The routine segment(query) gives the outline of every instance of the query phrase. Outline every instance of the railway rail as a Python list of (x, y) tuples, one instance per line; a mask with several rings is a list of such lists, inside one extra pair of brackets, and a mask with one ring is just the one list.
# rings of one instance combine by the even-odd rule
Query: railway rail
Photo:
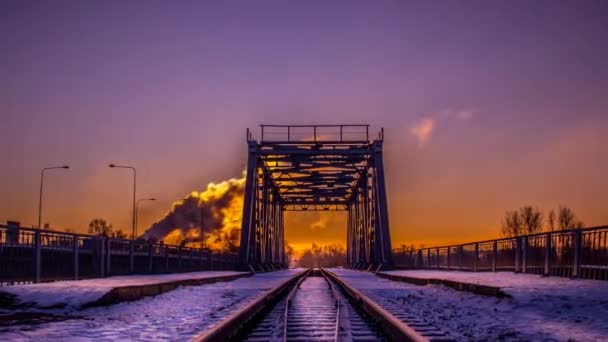
[(450, 340), (447, 336), (435, 334), (432, 328), (419, 325), (413, 328), (391, 313), (355, 289), (331, 272), (323, 269), (309, 269), (297, 274), (264, 294), (240, 310), (231, 315), (217, 325), (197, 336), (194, 341), (240, 340), (251, 341), (376, 341), (380, 340), (413, 341)]

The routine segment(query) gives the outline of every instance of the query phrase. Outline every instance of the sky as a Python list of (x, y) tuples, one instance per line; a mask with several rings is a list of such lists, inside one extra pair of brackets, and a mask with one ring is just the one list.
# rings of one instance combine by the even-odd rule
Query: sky
[[(108, 168), (109, 162), (137, 167), (137, 197), (155, 197), (158, 201), (141, 203), (140, 231), (168, 213), (171, 203), (214, 182), (240, 177), (246, 161), (245, 128), (252, 128), (259, 135), (258, 124), (371, 124), (373, 130), (385, 129), (385, 161), (392, 245), (453, 243), (498, 237), (504, 211), (530, 204), (546, 211), (561, 204), (570, 206), (587, 226), (608, 224), (607, 194), (608, 100), (608, 3), (604, 1), (210, 1), (10, 1), (0, 1), (0, 162), (0, 221), (17, 220), (25, 226), (36, 225), (41, 168), (67, 163), (72, 169), (48, 171), (45, 175), (43, 220), (53, 227), (84, 232), (90, 220), (98, 216), (125, 230), (131, 225), (132, 175), (129, 170)], [(287, 216), (286, 238), (296, 246), (345, 242), (344, 216), (307, 213)]]

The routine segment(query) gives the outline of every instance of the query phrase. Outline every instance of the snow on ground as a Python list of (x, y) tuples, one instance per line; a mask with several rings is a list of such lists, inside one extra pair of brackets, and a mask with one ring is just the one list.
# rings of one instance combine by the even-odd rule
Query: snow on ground
[(4, 286), (0, 287), (0, 292), (5, 292), (16, 295), (19, 301), (24, 303), (33, 302), (38, 306), (45, 307), (62, 304), (68, 309), (73, 309), (87, 303), (93, 302), (100, 298), (115, 287), (121, 287), (139, 285), (155, 284), (192, 279), (203, 279), (208, 278), (241, 274), (244, 272), (224, 271), (205, 271), (201, 272), (193, 272), (174, 274), (144, 275), (117, 276), (105, 278), (99, 278), (82, 280), (60, 281), (44, 283)]
[(513, 296), (519, 296), (532, 295), (540, 293), (558, 293), (563, 296), (577, 296), (582, 293), (586, 296), (590, 296), (595, 298), (599, 298), (603, 296), (608, 300), (608, 282), (602, 281), (579, 279), (572, 279), (561, 277), (545, 277), (538, 275), (507, 272), (470, 272), (427, 270), (401, 270), (397, 271), (385, 271), (383, 273), (423, 279), (442, 279), (484, 285), (499, 287), (505, 292)]
[(549, 340), (604, 341), (608, 340), (608, 282), (588, 280), (573, 280), (562, 278), (544, 278), (537, 276), (502, 272), (494, 274), (457, 272), (415, 271), (418, 277), (442, 278), (498, 286), (514, 297), (502, 299), (459, 291), (440, 285), (419, 286), (376, 277), (372, 273), (339, 269), (331, 269), (340, 277), (386, 308), (390, 307), (410, 313), (437, 327), (459, 340)]
[(217, 323), (235, 310), (244, 306), (260, 294), (301, 271), (301, 269), (294, 269), (256, 275), (227, 282), (184, 287), (153, 297), (148, 297), (138, 301), (122, 303), (106, 307), (89, 308), (76, 313), (84, 318), (36, 325), (23, 325), (0, 328), (0, 340), (10, 341), (47, 340), (77, 341), (102, 340), (135, 340), (139, 341), (162, 340), (180, 341), (191, 340), (194, 336)]

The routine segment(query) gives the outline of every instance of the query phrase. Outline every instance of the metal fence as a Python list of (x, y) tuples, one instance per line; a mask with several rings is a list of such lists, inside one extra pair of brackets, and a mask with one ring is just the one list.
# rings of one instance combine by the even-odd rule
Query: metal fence
[(0, 284), (19, 282), (32, 282), (103, 277), (117, 275), (170, 273), (212, 270), (236, 270), (237, 253), (221, 253), (208, 250), (156, 243), (150, 243), (144, 240), (129, 240), (29, 228), (25, 228), (14, 225), (0, 225)]
[(573, 277), (603, 280), (608, 280), (608, 225), (589, 228), (557, 231), (507, 238), (468, 243), (457, 245), (427, 248), (415, 250), (395, 249), (393, 253), (396, 266), (400, 268), (456, 270), (465, 271), (509, 271), (536, 274), (550, 276)]

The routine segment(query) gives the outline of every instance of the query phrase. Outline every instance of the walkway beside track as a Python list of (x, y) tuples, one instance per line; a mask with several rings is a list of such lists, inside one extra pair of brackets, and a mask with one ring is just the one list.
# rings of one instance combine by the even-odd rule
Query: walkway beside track
[(511, 297), (526, 294), (559, 293), (563, 296), (576, 296), (584, 293), (596, 298), (603, 298), (608, 290), (608, 283), (599, 280), (579, 279), (571, 279), (559, 277), (546, 277), (539, 275), (508, 272), (473, 272), (430, 270), (398, 270), (379, 272), (376, 276), (418, 285), (435, 284), (442, 284), (457, 289), (485, 295), (492, 295), (498, 297)]
[(121, 276), (68, 281), (60, 281), (45, 283), (14, 285), (0, 287), (0, 301), (3, 309), (25, 309), (29, 308), (42, 309), (55, 309), (59, 308), (74, 309), (93, 306), (113, 304), (124, 301), (136, 300), (148, 296), (152, 296), (173, 290), (179, 286), (199, 285), (232, 280), (242, 277), (251, 276), (249, 272), (219, 271), (205, 271), (199, 272), (171, 274)]
[(500, 298), (456, 290), (441, 284), (433, 284), (422, 286), (386, 279), (372, 273), (336, 268), (331, 271), (416, 330), (422, 332), (419, 325), (436, 327), (455, 340), (566, 340), (589, 341), (604, 340), (608, 333), (608, 285), (606, 281), (533, 276), (529, 275), (492, 273), (488, 274), (452, 271), (395, 271), (383, 273), (416, 275), (422, 280), (436, 278), (443, 275), (449, 279), (500, 287), (509, 297)]
[(21, 311), (13, 311), (15, 317), (8, 317), (0, 309), (0, 341), (24, 341), (73, 340), (94, 341), (98, 340), (115, 341), (156, 341), (161, 340), (183, 342), (190, 341), (202, 331), (212, 329), (232, 314), (260, 298), (264, 299), (264, 293), (304, 270), (290, 269), (264, 273), (260, 273), (230, 281), (194, 286), (181, 286), (173, 291), (135, 301), (106, 306), (92, 307), (80, 310), (71, 310), (60, 309), (28, 312), (31, 317), (24, 319)]

